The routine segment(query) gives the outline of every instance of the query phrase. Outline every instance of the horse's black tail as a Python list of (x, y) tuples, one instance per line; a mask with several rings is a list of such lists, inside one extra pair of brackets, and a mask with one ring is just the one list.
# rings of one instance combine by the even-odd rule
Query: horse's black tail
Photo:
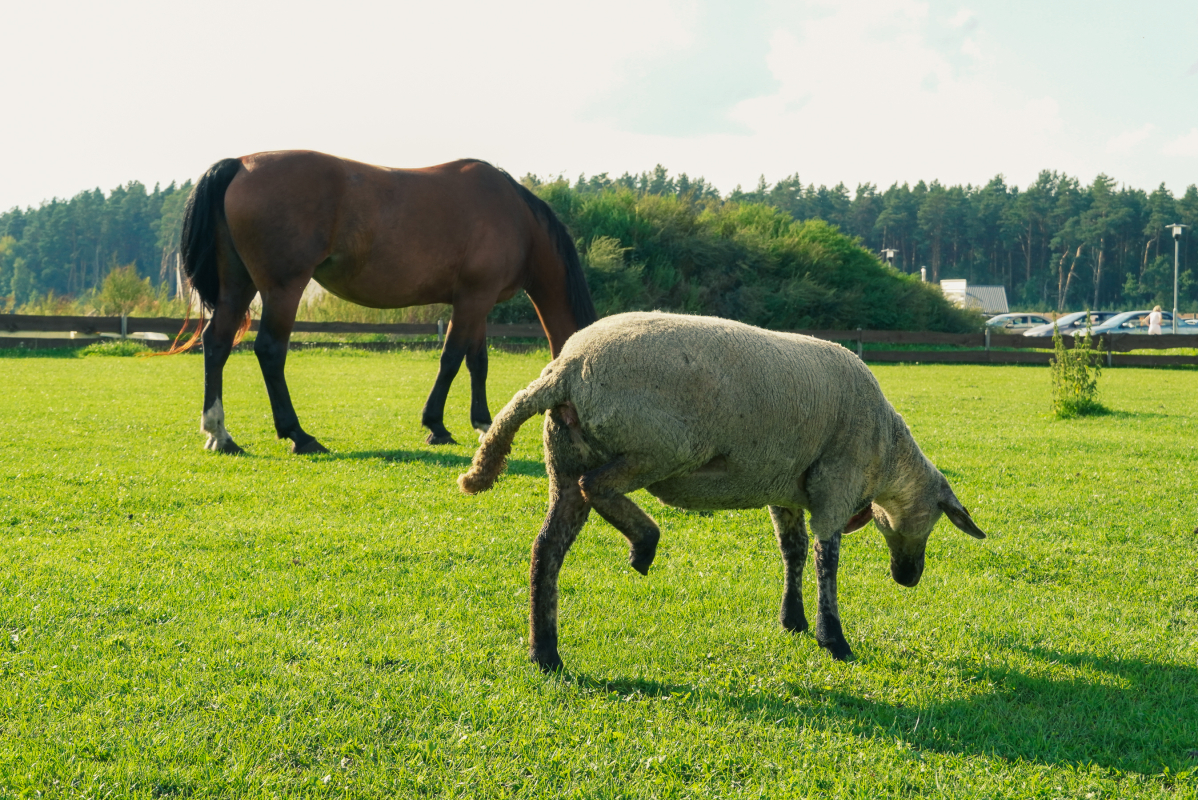
[(198, 294), (205, 308), (210, 311), (215, 308), (219, 294), (219, 281), (217, 269), (217, 225), (224, 215), (224, 196), (228, 186), (241, 167), (239, 159), (224, 159), (212, 165), (196, 184), (186, 203), (183, 216), (180, 255), (182, 269), (190, 284)]
[[(219, 279), (217, 261), (217, 226), (224, 215), (224, 194), (241, 166), (239, 159), (224, 159), (212, 165), (199, 180), (186, 201), (183, 216), (180, 246), (181, 268), (191, 288), (199, 297), (203, 307), (197, 327), (187, 341), (180, 343), (179, 339), (185, 334), (190, 320), (191, 305), (190, 296), (183, 327), (169, 350), (162, 354), (167, 355), (186, 351), (196, 343), (204, 326), (204, 310), (211, 312), (215, 307), (219, 297)], [(236, 338), (239, 341), (249, 322), (248, 316)]]
[(574, 242), (565, 226), (545, 201), (538, 197), (508, 174), (503, 172), (548, 234), (565, 268), (566, 288), (569, 305), (577, 327), (581, 329), (595, 322), (598, 318)]

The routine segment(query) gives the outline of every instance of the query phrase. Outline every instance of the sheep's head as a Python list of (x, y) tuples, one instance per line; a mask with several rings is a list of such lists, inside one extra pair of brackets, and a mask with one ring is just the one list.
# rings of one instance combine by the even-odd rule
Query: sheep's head
[(930, 534), (943, 513), (960, 530), (978, 539), (984, 538), (985, 534), (973, 521), (968, 511), (956, 497), (944, 476), (933, 468), (936, 477), (906, 496), (880, 499), (871, 504), (872, 517), (885, 539), (891, 554), (890, 565), (892, 578), (901, 585), (913, 588), (919, 581), (924, 568), (926, 544)]

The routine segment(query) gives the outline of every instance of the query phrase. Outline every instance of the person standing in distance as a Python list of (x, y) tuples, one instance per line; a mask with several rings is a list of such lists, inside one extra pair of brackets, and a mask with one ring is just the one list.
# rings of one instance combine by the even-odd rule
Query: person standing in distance
[(1163, 318), (1160, 305), (1156, 305), (1148, 316), (1148, 333), (1151, 335), (1162, 335), (1161, 323)]

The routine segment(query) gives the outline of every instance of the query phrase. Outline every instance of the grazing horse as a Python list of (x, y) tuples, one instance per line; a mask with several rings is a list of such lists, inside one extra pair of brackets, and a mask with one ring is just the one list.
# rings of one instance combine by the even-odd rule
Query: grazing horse
[[(207, 449), (225, 453), (243, 452), (225, 429), (221, 377), (232, 348), (248, 328), (250, 303), (259, 292), (263, 310), (254, 349), (265, 381), (278, 437), (292, 439), (294, 453), (319, 453), (328, 451), (300, 426), (283, 374), (289, 339), (303, 290), (312, 278), (333, 294), (366, 307), (393, 308), (439, 303), (453, 306), (436, 379), (421, 415), (430, 444), (455, 443), (443, 420), (445, 400), (464, 357), (471, 376), (471, 424), (484, 433), (492, 422), (484, 391), (487, 369), (486, 318), (494, 305), (525, 289), (537, 312), (555, 358), (569, 336), (597, 319), (572, 237), (547, 204), (504, 172), (479, 160), (462, 160), (420, 169), (387, 169), (309, 151), (279, 151), (222, 160), (211, 166), (194, 188), (185, 208), (180, 249), (182, 268), (210, 317), (202, 332), (205, 384), (201, 429), (208, 435)], [(175, 345), (169, 352), (186, 351), (201, 335), (198, 329), (187, 342)]]

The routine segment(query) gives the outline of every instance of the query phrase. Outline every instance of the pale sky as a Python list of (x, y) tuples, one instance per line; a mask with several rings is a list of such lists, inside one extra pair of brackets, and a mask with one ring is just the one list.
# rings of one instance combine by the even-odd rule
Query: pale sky
[(254, 0), (62, 2), (9, 3), (4, 12), (0, 70), (0, 210), (138, 180), (150, 185), (197, 178), (213, 161), (263, 150), (303, 147), (388, 166), (422, 166), (464, 157), (483, 158), (518, 176), (639, 172), (663, 163), (671, 172), (705, 177), (724, 192), (798, 173), (805, 183), (914, 182), (983, 183), (999, 173), (1023, 187), (1042, 169), (1065, 171), (1087, 183), (1100, 172), (1147, 191), (1163, 182), (1178, 195), (1198, 179), (1198, 5), (1192, 1), (1028, 0), (881, 0), (718, 3), (707, 0), (606, 0), (602, 2), (258, 2)]

